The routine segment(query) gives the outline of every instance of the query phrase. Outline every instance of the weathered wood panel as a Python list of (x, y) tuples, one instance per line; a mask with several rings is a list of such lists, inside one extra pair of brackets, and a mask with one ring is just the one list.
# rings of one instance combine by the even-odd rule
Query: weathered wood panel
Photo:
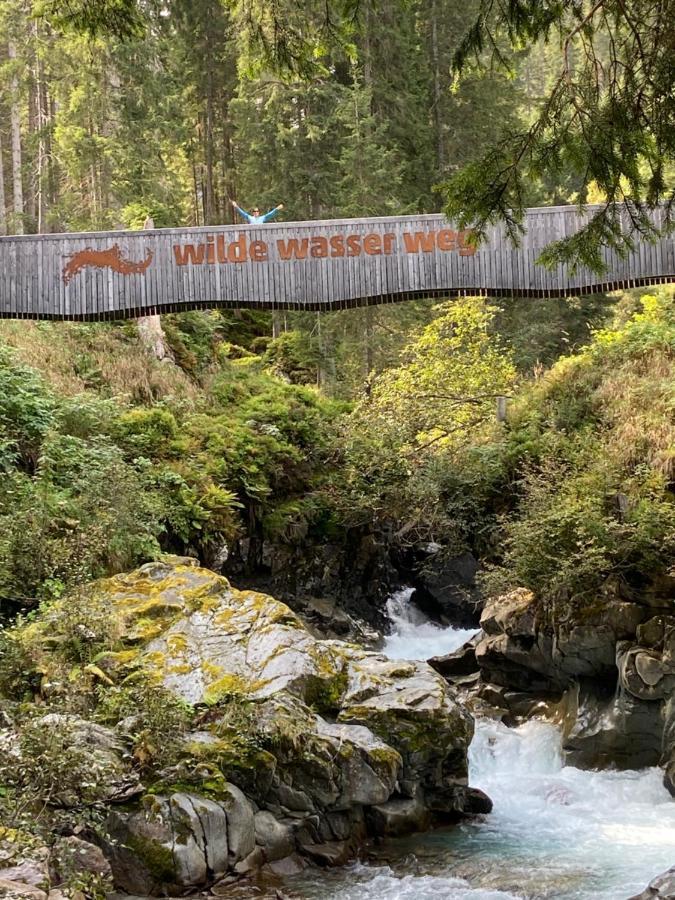
[[(582, 217), (573, 206), (528, 210), (526, 235), (517, 249), (509, 243), (501, 226), (491, 228), (489, 241), (476, 251), (467, 243), (467, 237), (436, 215), (318, 221), (245, 226), (9, 237), (0, 238), (0, 317), (97, 320), (220, 306), (283, 309), (333, 309), (426, 296), (451, 296), (459, 294), (561, 296), (675, 281), (675, 238), (671, 232), (655, 244), (640, 242), (625, 260), (606, 250), (607, 272), (600, 276), (584, 269), (571, 273), (563, 265), (550, 272), (535, 262), (548, 242), (574, 233), (593, 211), (590, 207)], [(662, 225), (663, 213), (658, 208), (653, 214), (654, 224)]]

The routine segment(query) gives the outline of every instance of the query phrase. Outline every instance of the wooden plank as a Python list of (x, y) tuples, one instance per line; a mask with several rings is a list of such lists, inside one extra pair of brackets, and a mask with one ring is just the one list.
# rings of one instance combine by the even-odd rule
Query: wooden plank
[[(664, 235), (655, 245), (638, 239), (636, 251), (623, 260), (614, 251), (605, 253), (609, 271), (603, 276), (582, 269), (572, 277), (563, 265), (550, 272), (535, 263), (545, 243), (575, 233), (594, 211), (590, 209), (582, 215), (573, 207), (528, 210), (525, 235), (520, 249), (512, 248), (501, 225), (490, 228), (488, 242), (474, 255), (460, 255), (459, 250), (441, 250), (434, 239), (441, 228), (453, 227), (439, 215), (389, 217), (281, 224), (250, 228), (244, 226), (60, 235), (11, 236), (0, 238), (0, 316), (109, 319), (119, 315), (141, 315), (168, 309), (189, 309), (225, 303), (270, 308), (335, 308), (414, 295), (478, 292), (502, 295), (525, 293), (541, 296), (558, 296), (600, 289), (608, 285), (661, 283), (675, 281), (675, 235)], [(248, 258), (243, 262), (219, 261), (213, 249), (209, 254), (209, 238), (224, 241), (226, 247), (243, 239), (249, 252), (251, 240), (263, 241), (268, 249), (266, 262)], [(280, 256), (276, 240), (308, 242), (307, 258)], [(378, 235), (384, 251), (384, 235), (393, 235), (392, 253), (365, 253), (364, 239), (370, 234)], [(315, 235), (328, 240), (329, 257), (312, 258), (309, 242)], [(345, 255), (332, 252), (330, 237), (342, 239)], [(351, 253), (346, 242), (357, 236), (361, 252)], [(662, 211), (653, 211), (654, 226), (662, 225)], [(424, 246), (427, 239), (434, 238), (431, 251)], [(415, 234), (422, 238), (415, 250)]]

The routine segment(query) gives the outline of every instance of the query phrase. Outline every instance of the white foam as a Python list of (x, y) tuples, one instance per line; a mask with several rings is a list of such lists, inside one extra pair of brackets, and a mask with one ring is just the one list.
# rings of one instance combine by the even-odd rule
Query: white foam
[[(661, 770), (588, 772), (564, 765), (560, 732), (552, 725), (533, 721), (513, 730), (496, 721), (478, 720), (469, 755), (471, 784), (486, 791), (494, 802), (493, 813), (449, 830), (433, 832), (393, 843), (387, 852), (388, 867), (363, 865), (301, 877), (296, 885), (307, 900), (536, 900), (623, 900), (642, 891), (652, 879), (675, 863), (675, 803), (663, 786)], [(473, 632), (438, 628), (410, 604), (411, 589), (394, 594), (387, 605), (394, 632), (388, 637), (383, 651), (395, 658), (422, 659), (456, 650)]]
[(413, 588), (406, 588), (392, 594), (387, 602), (386, 609), (391, 625), (391, 633), (386, 637), (383, 650), (386, 655), (396, 659), (408, 659), (423, 660), (453, 652), (460, 647), (476, 633), (475, 629), (471, 630), (452, 628), (444, 628), (432, 622), (410, 602), (413, 592)]

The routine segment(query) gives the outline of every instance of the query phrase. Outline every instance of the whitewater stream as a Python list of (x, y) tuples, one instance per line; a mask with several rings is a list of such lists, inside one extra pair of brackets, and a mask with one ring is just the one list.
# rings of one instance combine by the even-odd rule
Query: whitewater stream
[[(303, 876), (293, 883), (294, 896), (309, 900), (625, 900), (642, 891), (652, 879), (675, 863), (675, 802), (663, 787), (661, 770), (588, 772), (564, 765), (559, 731), (551, 725), (533, 721), (517, 729), (508, 729), (500, 723), (484, 720), (476, 722), (476, 733), (470, 749), (470, 784), (487, 792), (494, 802), (493, 814), (453, 828), (386, 842), (367, 863)], [(435, 626), (409, 605), (410, 591), (396, 593), (387, 604), (393, 628), (383, 651), (395, 658), (424, 659), (457, 649), (473, 632)]]

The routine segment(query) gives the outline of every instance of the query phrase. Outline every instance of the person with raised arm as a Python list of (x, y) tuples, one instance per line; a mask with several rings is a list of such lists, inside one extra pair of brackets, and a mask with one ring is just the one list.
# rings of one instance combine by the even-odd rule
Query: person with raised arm
[(235, 200), (231, 200), (233, 208), (251, 225), (258, 225), (266, 223), (274, 217), (280, 211), (284, 208), (284, 204), (280, 204), (270, 210), (266, 213), (261, 215), (259, 207), (254, 207), (250, 213), (240, 207)]

